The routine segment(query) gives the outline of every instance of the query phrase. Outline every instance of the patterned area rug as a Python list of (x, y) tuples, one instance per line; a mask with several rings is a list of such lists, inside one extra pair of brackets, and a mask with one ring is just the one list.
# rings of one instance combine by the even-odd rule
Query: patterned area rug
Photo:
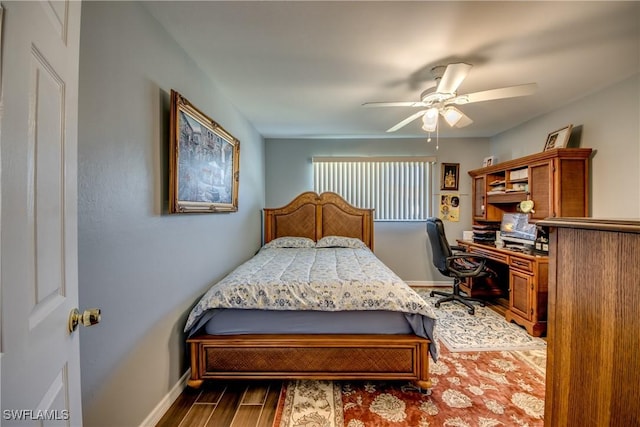
[(540, 366), (536, 367), (529, 364), (542, 354), (539, 350), (528, 352), (475, 352), (469, 353), (451, 352), (442, 346), (439, 362), (430, 364), (430, 371), (433, 387), (429, 394), (418, 390), (411, 383), (399, 382), (294, 381), (284, 384), (273, 427), (417, 427), (440, 426), (470, 427), (517, 426), (542, 426), (544, 409), (544, 373)]
[[(530, 336), (524, 328), (513, 323), (507, 323), (503, 317), (488, 307), (476, 306), (474, 315), (468, 314), (466, 307), (457, 303), (442, 303), (439, 308), (434, 308), (438, 317), (438, 337), (450, 351), (481, 351), (514, 350), (546, 349), (546, 341), (540, 338)], [(422, 288), (415, 291), (432, 306), (440, 296), (429, 297), (430, 288)], [(446, 292), (446, 288), (437, 288)]]
[(326, 381), (296, 380), (283, 384), (274, 420), (273, 427), (344, 427), (342, 396), (341, 389), (342, 385), (340, 382)]
[[(486, 307), (477, 307), (474, 316), (469, 315), (464, 307), (454, 304), (443, 304), (436, 310), (439, 320), (440, 360), (430, 364), (430, 376), (434, 387), (427, 393), (417, 390), (411, 383), (384, 382), (290, 381), (283, 386), (273, 427), (423, 427), (446, 426), (458, 427), (529, 426), (543, 426), (546, 350), (546, 343), (543, 339), (531, 337), (520, 326), (507, 323), (501, 315)], [(426, 301), (433, 303), (437, 298), (429, 297), (429, 288), (416, 289)]]

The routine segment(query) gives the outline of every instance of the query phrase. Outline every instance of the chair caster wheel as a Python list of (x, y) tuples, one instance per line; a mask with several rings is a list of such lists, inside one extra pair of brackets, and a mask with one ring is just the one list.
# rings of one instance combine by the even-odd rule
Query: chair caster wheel
[(474, 309), (469, 309), (468, 312), (470, 315), (474, 315), (475, 311)]
[(441, 307), (440, 306), (440, 304), (441, 303), (438, 302), (434, 303), (434, 306), (437, 308)]
[(431, 291), (429, 295), (431, 296), (429, 297), (434, 297), (434, 295), (435, 295), (433, 291)]

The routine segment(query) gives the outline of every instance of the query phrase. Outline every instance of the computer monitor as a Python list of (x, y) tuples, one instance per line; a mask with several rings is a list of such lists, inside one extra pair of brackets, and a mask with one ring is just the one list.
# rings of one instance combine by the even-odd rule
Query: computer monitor
[(500, 233), (501, 239), (507, 242), (512, 242), (527, 245), (534, 245), (537, 235), (537, 229), (535, 224), (529, 224), (527, 214), (517, 213), (505, 213), (503, 216), (500, 228)]

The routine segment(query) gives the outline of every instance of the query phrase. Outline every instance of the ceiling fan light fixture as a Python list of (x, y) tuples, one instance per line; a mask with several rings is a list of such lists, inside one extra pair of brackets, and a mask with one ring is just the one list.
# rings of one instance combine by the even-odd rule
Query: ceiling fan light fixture
[(460, 111), (452, 107), (446, 107), (442, 112), (443, 116), (449, 125), (452, 127), (456, 125), (459, 122), (463, 115)]
[(424, 114), (422, 119), (423, 123), (422, 129), (428, 132), (433, 132), (437, 129), (438, 113), (438, 108), (429, 108)]
[(437, 125), (437, 123), (432, 126), (423, 125), (422, 128), (424, 131), (429, 132), (435, 132)]

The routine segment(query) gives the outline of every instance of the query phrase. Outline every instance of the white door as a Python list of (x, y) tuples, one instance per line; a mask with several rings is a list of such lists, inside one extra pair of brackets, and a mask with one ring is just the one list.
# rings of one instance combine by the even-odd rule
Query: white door
[(0, 267), (2, 291), (2, 376), (2, 426), (69, 425), (82, 425), (78, 332), (70, 333), (67, 328), (68, 314), (78, 304), (77, 261), (77, 153), (79, 48), (81, 3), (74, 1), (3, 1), (0, 122), (1, 198), (0, 212), (1, 226)]

